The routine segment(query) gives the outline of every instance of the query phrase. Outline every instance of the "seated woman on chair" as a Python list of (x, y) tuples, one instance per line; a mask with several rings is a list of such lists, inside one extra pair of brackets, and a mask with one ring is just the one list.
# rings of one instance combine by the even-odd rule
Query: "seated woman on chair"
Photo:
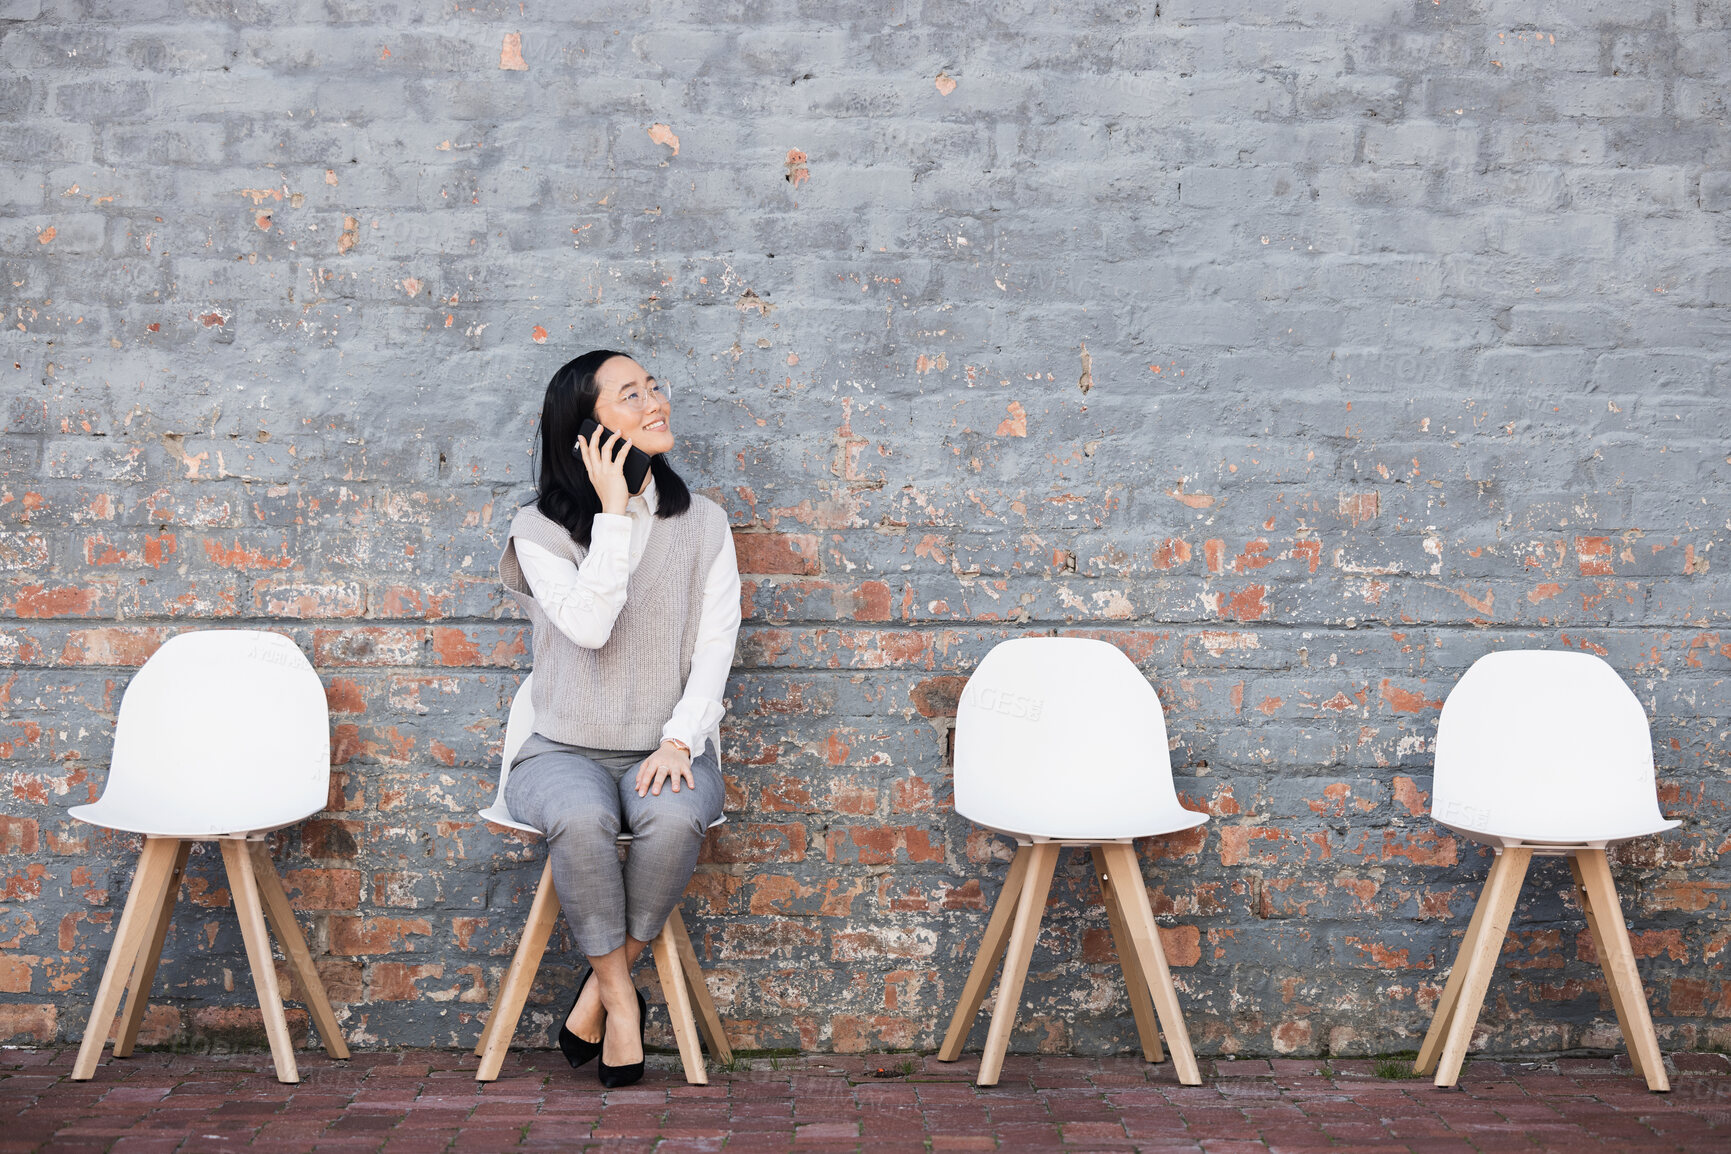
[[(726, 515), (716, 503), (690, 492), (665, 457), (674, 446), (668, 389), (628, 355), (599, 349), (572, 360), (552, 375), (541, 412), (538, 493), (515, 515), (501, 561), (502, 582), (532, 621), (535, 731), (517, 755), (506, 789), (510, 813), (545, 832), (559, 902), (590, 965), (557, 1034), (560, 1047), (574, 1068), (599, 1055), (599, 1080), (608, 1088), (633, 1083), (643, 1075), (642, 1000), (632, 981), (630, 968), (684, 894), (708, 826), (722, 815), (723, 789), (718, 760), (722, 700), (741, 618), (739, 575)], [(633, 450), (649, 455), (649, 467), (634, 493), (630, 484)], [(615, 838), (623, 831), (634, 835), (626, 864), (618, 863)], [(581, 437), (587, 419), (601, 426)]]

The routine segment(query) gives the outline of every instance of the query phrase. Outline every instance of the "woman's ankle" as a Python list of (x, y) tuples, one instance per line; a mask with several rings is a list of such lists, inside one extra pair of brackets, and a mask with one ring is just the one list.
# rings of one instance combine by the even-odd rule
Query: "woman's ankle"
[(583, 1039), (592, 1042), (599, 1040), (606, 1013), (605, 1007), (600, 998), (598, 986), (592, 978), (581, 993), (566, 1020), (566, 1027)]
[(608, 1016), (604, 1026), (602, 1059), (609, 1065), (627, 1065), (643, 1059), (640, 1023), (634, 1022), (636, 1007), (634, 1002), (632, 1009), (632, 1018), (622, 1014)]
[(631, 1018), (636, 1016), (638, 1009), (636, 986), (628, 980), (623, 985), (616, 987), (603, 986), (600, 992), (601, 1003), (605, 1013), (610, 1017), (615, 1015)]

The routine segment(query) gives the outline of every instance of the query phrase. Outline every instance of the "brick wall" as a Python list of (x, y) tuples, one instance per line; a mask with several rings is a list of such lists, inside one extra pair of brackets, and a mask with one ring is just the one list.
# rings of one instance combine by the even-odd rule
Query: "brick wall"
[[(497, 549), (527, 486), (532, 420), (551, 369), (589, 346), (627, 347), (676, 387), (682, 469), (731, 514), (747, 589), (725, 750), (730, 816), (701, 865), (686, 912), (738, 1046), (848, 1050), (936, 1043), (1010, 848), (954, 816), (945, 753), (960, 681), (999, 638), (1055, 630), (1111, 638), (1142, 666), (1166, 701), (1181, 792), (1213, 822), (1142, 850), (1198, 1048), (1207, 1053), (1382, 1053), (1416, 1046), (1488, 860), (1428, 819), (1430, 743), (1443, 696), (1474, 657), (1501, 646), (1573, 647), (1605, 655), (1652, 715), (1664, 806), (1684, 827), (1616, 855), (1656, 1019), (1667, 1047), (1731, 1045), (1725, 747), (1731, 628), (1725, 570), (1731, 203), (1727, 10), (1701, 0), (1613, 5), (1444, 0), (1216, 4), (870, 3), (436, 5), (0, 0), (0, 381), (0, 762), (0, 1035), (17, 1043), (79, 1037), (137, 846), (64, 816), (101, 790), (119, 695), (137, 664), (175, 630), (228, 623), (280, 627), (308, 651), (328, 685), (335, 750), (331, 806), (275, 845), (353, 1044), (470, 1045), (513, 946), (542, 851), (477, 823), (526, 639), (494, 588)], [(1538, 864), (1482, 1023), (1489, 1047), (1509, 1052), (1612, 1043), (1615, 1022), (1561, 863)], [(1134, 1036), (1086, 862), (1064, 858), (1015, 1046), (1098, 1053)], [(251, 986), (217, 857), (195, 856), (147, 1031), (158, 1044), (254, 1038)], [(520, 1035), (538, 1040), (574, 974), (561, 936)]]

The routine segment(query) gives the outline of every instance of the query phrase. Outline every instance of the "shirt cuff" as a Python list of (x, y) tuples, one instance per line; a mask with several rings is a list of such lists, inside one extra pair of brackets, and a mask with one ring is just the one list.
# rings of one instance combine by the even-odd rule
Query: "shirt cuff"
[(684, 742), (689, 749), (693, 760), (702, 754), (707, 733), (692, 733), (676, 720), (670, 720), (664, 727), (662, 733), (662, 742), (670, 738)]

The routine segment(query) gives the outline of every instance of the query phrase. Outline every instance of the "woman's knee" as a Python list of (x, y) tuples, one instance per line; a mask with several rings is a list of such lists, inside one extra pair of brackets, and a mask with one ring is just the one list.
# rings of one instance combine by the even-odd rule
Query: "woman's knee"
[(573, 843), (589, 846), (612, 846), (622, 829), (620, 815), (607, 807), (590, 805), (573, 805), (552, 808), (542, 815), (543, 831), (550, 843)]
[(700, 807), (694, 804), (652, 804), (660, 799), (651, 799), (653, 803), (642, 807), (632, 815), (631, 832), (635, 839), (646, 843), (671, 842), (687, 839), (701, 840), (707, 830), (708, 822)]

